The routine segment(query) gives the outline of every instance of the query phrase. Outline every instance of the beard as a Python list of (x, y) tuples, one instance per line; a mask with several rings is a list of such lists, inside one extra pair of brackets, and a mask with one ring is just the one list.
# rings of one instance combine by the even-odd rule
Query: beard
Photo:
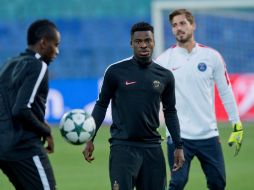
[(188, 34), (185, 38), (180, 36), (181, 37), (176, 37), (177, 42), (182, 43), (182, 44), (187, 42), (191, 40), (190, 39), (193, 37), (193, 34)]

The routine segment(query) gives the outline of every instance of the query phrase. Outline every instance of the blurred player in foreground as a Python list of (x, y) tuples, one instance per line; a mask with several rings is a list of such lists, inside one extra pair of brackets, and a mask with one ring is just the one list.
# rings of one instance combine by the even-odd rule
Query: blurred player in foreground
[[(183, 189), (188, 180), (189, 171), (192, 159), (196, 156), (200, 163), (207, 180), (207, 187), (212, 190), (221, 190), (225, 188), (226, 182), (224, 160), (219, 137), (214, 107), (214, 84), (216, 83), (223, 103), (233, 127), (233, 131), (228, 142), (231, 147), (235, 143), (235, 155), (237, 155), (241, 146), (243, 135), (243, 129), (240, 120), (235, 100), (227, 73), (225, 64), (221, 55), (215, 50), (200, 44), (195, 41), (193, 32), (194, 33), (196, 26), (193, 16), (188, 10), (180, 9), (172, 12), (169, 16), (169, 20), (172, 27), (172, 31), (176, 39), (177, 44), (168, 49), (159, 56), (156, 61), (161, 65), (173, 72), (176, 83), (176, 106), (180, 122), (181, 136), (183, 140), (183, 147), (186, 161), (182, 169), (177, 171), (172, 171), (172, 176), (169, 189), (175, 189), (179, 190)], [(169, 163), (172, 169), (173, 144), (171, 138), (168, 133), (168, 151)]]
[[(120, 61), (108, 67), (105, 73), (103, 83), (100, 94), (92, 113), (96, 123), (97, 131), (104, 119), (110, 100), (112, 105), (112, 113), (113, 123), (110, 128), (111, 136), (109, 140), (110, 144), (110, 155), (109, 168), (111, 184), (112, 188), (117, 186), (122, 190), (130, 190), (135, 188), (138, 190), (161, 190), (166, 188), (166, 168), (165, 161), (161, 145), (161, 137), (157, 130), (159, 126), (159, 116), (160, 102), (162, 102), (166, 124), (176, 146), (175, 155), (174, 170), (176, 171), (181, 168), (184, 162), (184, 158), (180, 136), (179, 123), (175, 106), (175, 93), (174, 78), (171, 72), (152, 61), (152, 56), (154, 45), (154, 36), (153, 27), (147, 23), (142, 22), (133, 25), (131, 31), (131, 46), (133, 50), (134, 56)], [(90, 162), (94, 159), (93, 154), (94, 148), (93, 141), (87, 143), (83, 153), (86, 160)]]
[[(54, 23), (48, 20), (37, 20), (30, 25), (27, 34), (27, 38), (28, 48), (18, 56), (11, 59), (6, 63), (0, 71), (0, 161), (0, 168), (8, 177), (17, 190), (37, 190), (41, 189), (46, 190), (54, 190), (56, 185), (53, 171), (46, 152), (52, 153), (54, 150), (53, 136), (52, 138), (50, 127), (44, 120), (45, 112), (45, 107), (48, 91), (48, 69), (49, 63), (59, 54), (58, 46), (60, 42), (60, 35)], [(46, 141), (46, 147), (42, 144)]]

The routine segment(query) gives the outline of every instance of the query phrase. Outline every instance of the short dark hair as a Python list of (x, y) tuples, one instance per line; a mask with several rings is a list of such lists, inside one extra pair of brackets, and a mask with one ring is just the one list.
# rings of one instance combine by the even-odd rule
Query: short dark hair
[(169, 15), (169, 20), (172, 25), (172, 21), (175, 16), (181, 15), (185, 15), (186, 19), (191, 23), (189, 24), (193, 24), (195, 22), (194, 17), (191, 12), (186, 9), (177, 9), (175, 10), (171, 13)]
[(131, 29), (131, 36), (133, 36), (133, 34), (137, 31), (152, 31), (150, 32), (154, 33), (154, 29), (153, 26), (152, 26), (148, 23), (144, 22), (140, 22), (135, 24), (134, 24)]
[(52, 22), (46, 19), (40, 19), (42, 20), (37, 20), (32, 23), (29, 27), (27, 33), (27, 44), (29, 45), (33, 45), (37, 43), (37, 42), (43, 38), (47, 38), (48, 39), (53, 38), (54, 30), (58, 30), (57, 29), (56, 25)]

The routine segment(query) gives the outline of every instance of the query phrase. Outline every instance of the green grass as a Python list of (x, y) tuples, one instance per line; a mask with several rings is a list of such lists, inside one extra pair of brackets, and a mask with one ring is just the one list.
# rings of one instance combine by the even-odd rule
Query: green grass
[[(95, 153), (94, 151), (95, 160), (91, 164), (85, 161), (83, 157), (82, 152), (84, 145), (78, 146), (71, 145), (64, 141), (56, 127), (53, 131), (53, 133), (55, 140), (55, 153), (49, 156), (53, 166), (57, 182), (58, 190), (93, 190), (110, 189), (108, 173), (108, 159), (109, 145), (108, 141), (109, 135), (109, 131), (107, 127), (102, 127), (97, 136), (95, 142)], [(231, 131), (231, 128), (222, 123), (219, 128), (221, 136), (221, 141), (224, 153), (227, 176), (227, 190), (254, 190), (254, 183), (251, 178), (254, 174), (254, 165), (252, 162), (254, 159), (254, 144), (253, 140), (254, 134), (254, 128), (253, 124), (249, 123), (244, 124), (245, 129), (243, 146), (237, 158), (233, 156), (233, 148), (227, 147), (227, 140)], [(186, 190), (202, 190), (207, 189), (204, 175), (198, 162), (195, 158), (192, 165), (189, 177), (189, 181), (185, 189)], [(6, 177), (0, 172), (0, 190), (14, 190), (14, 189)], [(164, 142), (163, 144), (164, 151), (166, 147)], [(164, 134), (163, 129), (160, 130)]]

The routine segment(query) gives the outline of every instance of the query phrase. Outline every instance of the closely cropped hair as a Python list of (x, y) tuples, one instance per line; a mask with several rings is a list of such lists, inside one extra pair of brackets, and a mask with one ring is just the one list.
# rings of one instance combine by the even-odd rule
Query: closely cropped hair
[(131, 36), (133, 36), (134, 32), (139, 31), (152, 31), (150, 32), (154, 33), (154, 29), (153, 26), (152, 26), (148, 23), (144, 22), (140, 22), (135, 24), (134, 24), (131, 29)]
[(169, 13), (169, 20), (172, 25), (172, 21), (175, 16), (181, 15), (185, 15), (186, 19), (191, 23), (189, 24), (193, 24), (195, 22), (194, 17), (191, 12), (186, 9), (176, 9), (178, 10), (174, 10), (170, 15)]
[(30, 25), (27, 32), (27, 44), (29, 45), (33, 45), (35, 44), (43, 38), (45, 38), (50, 39), (54, 37), (54, 30), (58, 30), (57, 29), (56, 25), (52, 22), (46, 19), (41, 19), (43, 20), (37, 20)]

